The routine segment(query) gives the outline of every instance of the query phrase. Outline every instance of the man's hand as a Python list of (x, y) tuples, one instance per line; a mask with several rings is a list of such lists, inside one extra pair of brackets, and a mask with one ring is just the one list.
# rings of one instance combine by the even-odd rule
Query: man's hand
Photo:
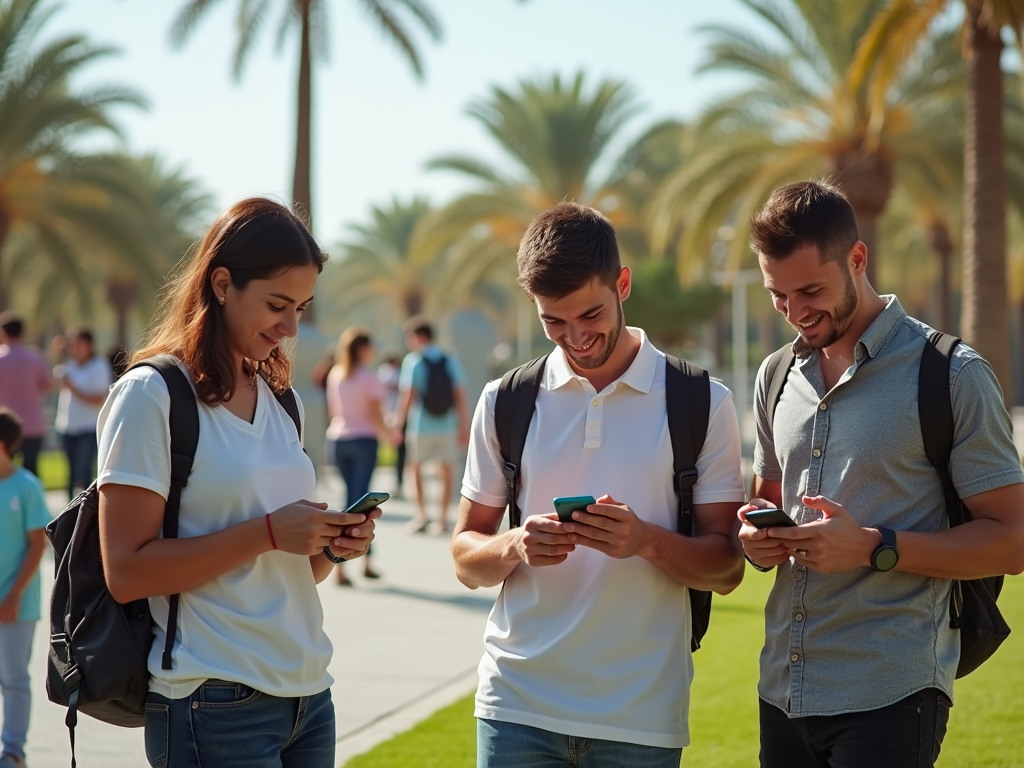
[(785, 542), (768, 536), (768, 529), (759, 529), (747, 522), (745, 513), (759, 509), (766, 509), (776, 507), (771, 502), (756, 497), (750, 499), (749, 503), (739, 508), (736, 513), (742, 524), (738, 534), (739, 540), (748, 558), (761, 567), (770, 568), (782, 564), (792, 555)]
[(528, 517), (520, 529), (520, 535), (515, 547), (521, 559), (529, 566), (540, 567), (561, 564), (575, 548), (574, 537), (569, 534), (565, 525), (559, 521), (555, 512), (544, 515), (536, 515)]
[(574, 522), (564, 524), (569, 533), (576, 535), (574, 539), (578, 544), (596, 549), (613, 558), (622, 559), (638, 555), (648, 543), (651, 533), (650, 528), (651, 524), (642, 520), (626, 505), (605, 494), (583, 512), (576, 511), (572, 515)]
[(22, 597), (20, 593), (16, 593), (12, 591), (0, 603), (0, 623), (11, 623), (17, 621)]
[(780, 540), (799, 565), (804, 565), (822, 573), (834, 573), (870, 566), (872, 554), (880, 542), (880, 535), (876, 529), (862, 528), (842, 506), (822, 496), (804, 496), (802, 502), (807, 507), (820, 510), (824, 515), (820, 520), (793, 527), (771, 528), (765, 530), (771, 539)]

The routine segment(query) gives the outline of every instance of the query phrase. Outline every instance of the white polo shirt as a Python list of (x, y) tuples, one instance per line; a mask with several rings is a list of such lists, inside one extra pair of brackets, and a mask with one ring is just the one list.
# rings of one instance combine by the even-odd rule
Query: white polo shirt
[[(693, 672), (688, 591), (640, 556), (619, 561), (587, 547), (578, 547), (563, 564), (543, 568), (520, 564), (508, 577), (486, 623), (475, 717), (527, 725), (562, 734), (671, 748), (687, 746), (689, 689)], [(665, 401), (665, 358), (638, 328), (627, 329), (643, 343), (629, 370), (599, 393), (588, 381), (572, 372), (560, 348), (549, 356), (524, 451), (518, 501), (524, 517), (553, 512), (552, 499), (558, 496), (607, 494), (626, 504), (643, 519), (676, 531), (677, 500), (673, 488), (673, 459)], [(739, 427), (730, 391), (712, 379), (710, 417), (706, 441), (697, 462), (699, 476), (694, 491), (695, 505), (743, 500)], [(498, 380), (486, 386), (475, 412), (462, 495), (473, 501), (496, 508), (506, 505), (506, 486), (494, 420)]]

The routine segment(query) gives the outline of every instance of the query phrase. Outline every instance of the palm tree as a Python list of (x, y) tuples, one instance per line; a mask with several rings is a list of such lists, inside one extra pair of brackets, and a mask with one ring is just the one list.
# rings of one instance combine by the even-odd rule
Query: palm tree
[[(963, 30), (968, 72), (965, 111), (964, 172), (963, 304), (960, 334), (990, 362), (1007, 398), (1012, 397), (1008, 305), (1006, 285), (1006, 179), (1004, 169), (1006, 145), (1003, 120), (1004, 86), (1001, 58), (1004, 46), (1001, 34), (1006, 27), (1013, 31), (1020, 46), (1024, 29), (1024, 0), (963, 0)], [(862, 39), (855, 69), (856, 81), (867, 82), (868, 62), (879, 62), (882, 70), (898, 74), (911, 59), (937, 19), (953, 4), (953, 0), (890, 0)], [(875, 92), (872, 106), (877, 106), (882, 98)]]
[(415, 229), (432, 211), (427, 199), (416, 197), (407, 202), (394, 198), (387, 206), (372, 206), (370, 223), (349, 225), (353, 238), (341, 244), (342, 258), (336, 263), (330, 262), (324, 277), (327, 295), (348, 309), (367, 302), (385, 301), (393, 314), (406, 318), (419, 314), (426, 308), (432, 285), (436, 283), (437, 263), (416, 260), (410, 247)]
[[(311, 178), (311, 138), (312, 70), (314, 57), (325, 58), (328, 48), (328, 8), (326, 0), (284, 0), (280, 3), (281, 17), (278, 28), (279, 44), (297, 25), (300, 39), (297, 122), (293, 195), (294, 207), (312, 223)], [(421, 27), (432, 40), (439, 41), (442, 35), (440, 22), (423, 0), (361, 0), (361, 4), (370, 16), (379, 23), (386, 36), (397, 44), (419, 78), (424, 75), (418, 47), (407, 30), (407, 21), (401, 17), (403, 12)], [(240, 76), (246, 60), (258, 35), (271, 13), (271, 3), (267, 0), (238, 0), (237, 33), (233, 70), (235, 78)], [(204, 14), (218, 0), (188, 0), (173, 25), (171, 35), (176, 44), (183, 44)]]
[(736, 224), (737, 235), (729, 240), (729, 263), (735, 268), (747, 253), (745, 224), (774, 188), (800, 178), (827, 175), (844, 189), (856, 213), (859, 232), (871, 255), (872, 281), (879, 258), (877, 227), (895, 184), (908, 173), (932, 178), (947, 172), (941, 144), (931, 134), (941, 127), (950, 96), (962, 83), (951, 64), (957, 56), (949, 36), (934, 40), (912, 68), (900, 78), (885, 78), (878, 72), (873, 83), (887, 95), (881, 109), (868, 112), (868, 86), (852, 87), (849, 72), (860, 39), (884, 0), (789, 0), (786, 4), (761, 0), (741, 1), (775, 30), (775, 43), (725, 24), (703, 29), (712, 36), (708, 60), (701, 69), (741, 71), (755, 79), (751, 88), (712, 105), (694, 128), (686, 160), (664, 186), (650, 218), (652, 238), (658, 249), (666, 247), (671, 236), (682, 231), (677, 254), (682, 275), (691, 277), (707, 270), (705, 255), (722, 224)]
[(514, 278), (514, 256), (523, 233), (534, 216), (565, 199), (601, 208), (621, 230), (640, 221), (630, 203), (636, 193), (628, 185), (635, 182), (628, 169), (643, 163), (648, 156), (633, 147), (607, 178), (596, 178), (595, 168), (607, 158), (609, 146), (636, 112), (634, 93), (622, 82), (605, 80), (588, 93), (582, 73), (565, 82), (557, 75), (545, 80), (522, 81), (514, 92), (495, 86), (488, 98), (471, 103), (468, 113), (482, 124), (511, 163), (512, 170), (506, 173), (479, 159), (463, 156), (445, 156), (432, 161), (428, 167), (457, 173), (477, 182), (477, 189), (454, 200), (423, 223), (413, 244), (418, 259), (428, 261), (445, 252), (449, 273), (461, 291), (485, 278), (497, 264)]
[(119, 219), (111, 214), (111, 202), (131, 183), (106, 166), (101, 158), (80, 154), (68, 142), (94, 131), (117, 133), (107, 113), (110, 107), (126, 104), (142, 105), (141, 97), (121, 87), (107, 86), (80, 93), (70, 88), (69, 80), (91, 63), (112, 53), (110, 48), (94, 46), (81, 36), (69, 35), (38, 45), (38, 35), (54, 12), (39, 0), (11, 0), (0, 5), (0, 308), (7, 306), (9, 269), (5, 262), (8, 242), (15, 242), (19, 252), (30, 251), (33, 259), (44, 258), (72, 282), (83, 282), (78, 258), (83, 241), (94, 240), (127, 255), (140, 245), (133, 232), (124, 230)]

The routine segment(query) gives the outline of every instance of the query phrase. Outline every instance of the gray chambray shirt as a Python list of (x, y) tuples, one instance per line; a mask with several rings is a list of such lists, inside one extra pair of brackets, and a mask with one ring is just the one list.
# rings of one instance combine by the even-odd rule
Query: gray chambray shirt
[[(919, 360), (931, 328), (907, 316), (895, 296), (889, 296), (887, 306), (858, 341), (854, 362), (831, 391), (825, 392), (818, 351), (794, 348), (798, 354), (775, 412), (774, 425), (767, 422), (765, 364), (758, 373), (755, 394), (757, 433), (753, 469), (762, 479), (782, 482), (782, 504), (799, 524), (820, 518), (820, 512), (803, 506), (801, 496), (820, 494), (842, 505), (861, 526), (930, 532), (948, 527), (939, 476), (925, 455), (917, 404)], [(790, 561), (780, 565), (766, 608), (766, 639), (760, 661), (759, 696), (794, 717), (837, 714), (882, 708), (920, 690), (934, 686), (951, 697), (959, 653), (959, 632), (949, 628), (950, 581), (900, 572), (877, 573), (866, 567), (826, 576)], [(951, 463), (952, 479), (961, 498), (1024, 481), (1001, 392), (990, 366), (973, 350), (960, 343), (950, 363), (950, 386), (955, 427)]]

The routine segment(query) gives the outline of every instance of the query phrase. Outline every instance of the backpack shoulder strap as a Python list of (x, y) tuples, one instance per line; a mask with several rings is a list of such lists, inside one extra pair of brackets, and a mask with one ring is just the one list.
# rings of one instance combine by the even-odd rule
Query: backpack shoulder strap
[(677, 496), (677, 520), (679, 532), (686, 536), (694, 535), (692, 491), (697, 479), (696, 463), (704, 444), (710, 415), (710, 379), (707, 371), (693, 364), (670, 355), (666, 355), (665, 383), (668, 424), (673, 451), (674, 486)]
[(772, 354), (766, 367), (766, 381), (768, 388), (766, 395), (767, 415), (768, 423), (773, 424), (775, 411), (787, 381), (789, 372), (795, 362), (796, 357), (792, 349), (792, 344), (787, 344)]
[(950, 493), (955, 493), (948, 466), (951, 454), (954, 428), (949, 386), (949, 373), (951, 354), (961, 339), (938, 331), (933, 331), (923, 347), (919, 373), (918, 392), (918, 405), (920, 426), (926, 454), (939, 473), (947, 500), (950, 527), (964, 523), (962, 504), (950, 504)]
[(510, 527), (519, 527), (522, 519), (516, 500), (520, 478), (520, 468), (527, 435), (534, 411), (536, 399), (548, 356), (544, 355), (506, 373), (503, 377), (498, 390), (495, 406), (495, 423), (503, 464), (502, 470), (506, 480)]
[[(195, 394), (188, 379), (179, 367), (175, 358), (169, 355), (160, 355), (137, 364), (134, 368), (144, 366), (154, 368), (166, 382), (170, 396), (169, 426), (171, 441), (171, 484), (165, 508), (163, 527), (164, 538), (177, 538), (181, 492), (186, 485), (192, 468), (199, 437), (199, 413)], [(166, 641), (162, 659), (162, 669), (172, 669), (171, 654), (176, 633), (179, 594), (171, 595), (166, 632)]]
[(279, 395), (275, 393), (275, 397), (290, 417), (294, 424), (301, 443), (302, 435), (302, 424), (295, 392), (293, 388), (289, 388)]

